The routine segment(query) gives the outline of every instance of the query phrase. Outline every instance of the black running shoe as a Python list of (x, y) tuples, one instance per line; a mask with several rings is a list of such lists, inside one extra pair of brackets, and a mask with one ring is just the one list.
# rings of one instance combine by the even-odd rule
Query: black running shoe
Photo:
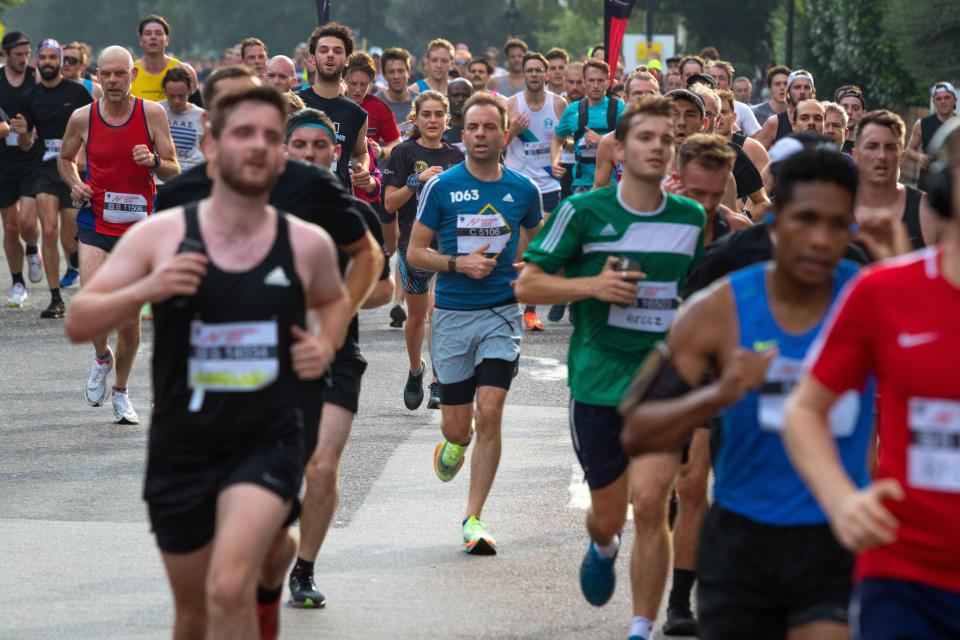
[(563, 318), (565, 314), (566, 310), (566, 305), (554, 305), (550, 307), (548, 314), (548, 320), (552, 322), (560, 322)]
[(429, 396), (427, 405), (428, 409), (440, 409), (440, 386), (438, 382), (434, 382), (429, 385)]
[(390, 327), (395, 328), (402, 328), (404, 323), (407, 318), (407, 315), (402, 305), (396, 304), (391, 310), (389, 315), (391, 319)]
[(325, 605), (325, 597), (316, 587), (313, 576), (310, 574), (298, 572), (292, 572), (289, 579), (290, 595), (290, 602), (292, 606), (303, 608), (323, 608)]
[(44, 319), (56, 319), (63, 318), (65, 314), (65, 306), (62, 300), (58, 301), (54, 301), (52, 300), (47, 308), (41, 312), (40, 317)]
[(682, 609), (668, 608), (667, 613), (667, 618), (663, 627), (663, 634), (671, 636), (698, 636), (698, 626), (697, 622), (689, 608)]
[(418, 409), (421, 405), (424, 399), (423, 380), (425, 369), (425, 363), (422, 359), (420, 374), (415, 374), (409, 371), (404, 391), (404, 404), (410, 411)]

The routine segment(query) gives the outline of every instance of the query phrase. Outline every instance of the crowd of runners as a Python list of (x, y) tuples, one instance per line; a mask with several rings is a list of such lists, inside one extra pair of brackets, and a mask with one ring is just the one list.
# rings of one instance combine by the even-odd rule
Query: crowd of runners
[[(466, 554), (497, 555), (498, 544), (481, 517), (500, 462), (504, 411), (526, 333), (573, 323), (568, 348), (570, 438), (591, 494), (578, 576), (586, 603), (602, 607), (614, 593), (621, 538), (632, 506), (634, 533), (629, 565), (632, 611), (620, 611), (629, 640), (649, 640), (670, 579), (664, 633), (712, 639), (960, 639), (960, 386), (952, 370), (960, 353), (960, 204), (960, 122), (954, 85), (940, 81), (930, 89), (931, 113), (912, 126), (850, 84), (821, 99), (812, 72), (775, 65), (755, 84), (713, 50), (611, 71), (601, 46), (583, 55), (556, 47), (539, 53), (515, 37), (479, 56), (440, 37), (426, 44), (422, 65), (404, 48), (358, 50), (350, 28), (333, 22), (316, 28), (289, 58), (255, 37), (244, 38), (215, 69), (197, 70), (169, 55), (171, 24), (154, 14), (136, 25), (142, 51), (36, 39), (15, 30), (4, 34), (0, 95), (0, 203), (11, 286), (5, 302), (24, 311), (28, 294), (51, 296), (40, 318), (63, 319), (68, 339), (93, 345), (83, 399), (94, 408), (109, 403), (118, 424), (137, 425), (141, 420), (127, 390), (140, 344), (142, 317), (153, 318), (152, 401), (144, 497), (174, 599), (173, 638), (277, 638), (283, 587), (297, 608), (324, 607), (313, 568), (339, 504), (339, 464), (358, 410), (365, 368), (357, 313), (382, 306), (382, 323), (404, 330), (406, 383), (394, 390), (398, 411), (439, 410), (442, 424), (432, 462), (439, 481), (450, 482), (470, 460), (461, 531)], [(905, 158), (920, 168), (917, 189), (900, 181)], [(82, 285), (67, 309), (61, 290)]]

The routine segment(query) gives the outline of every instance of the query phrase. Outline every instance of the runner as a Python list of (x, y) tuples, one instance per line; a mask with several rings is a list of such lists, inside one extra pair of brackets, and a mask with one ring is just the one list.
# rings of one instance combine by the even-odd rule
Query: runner
[(131, 94), (135, 97), (158, 102), (166, 98), (162, 81), (167, 71), (180, 64), (179, 60), (165, 53), (170, 41), (170, 25), (162, 16), (151, 14), (142, 19), (138, 26), (138, 30), (143, 57), (135, 62)]
[[(61, 74), (62, 49), (57, 41), (45, 38), (37, 47), (38, 68), (41, 82), (23, 93), (19, 112), (13, 121), (20, 148), (27, 153), (35, 144), (37, 161), (33, 170), (33, 186), (42, 232), (42, 256), (51, 298), (49, 306), (39, 314), (41, 318), (62, 318), (66, 309), (60, 292), (59, 262), (60, 218), (64, 219), (63, 226), (75, 229), (77, 211), (71, 200), (70, 190), (61, 179), (57, 169), (57, 160), (68, 121), (73, 111), (91, 103), (93, 98), (82, 85), (64, 78)], [(70, 268), (78, 267), (78, 255), (68, 254)], [(63, 277), (69, 279), (69, 272)]]
[[(559, 204), (561, 189), (559, 181), (553, 176), (550, 154), (554, 128), (568, 106), (562, 97), (545, 88), (545, 82), (548, 75), (549, 62), (541, 53), (527, 52), (522, 61), (525, 90), (509, 98), (507, 102), (510, 138), (505, 155), (505, 167), (531, 178), (540, 191), (545, 217), (553, 212)], [(535, 305), (527, 305), (524, 310), (523, 319), (526, 330), (537, 332), (545, 329), (537, 314)]]
[(376, 95), (385, 102), (392, 112), (402, 139), (406, 139), (412, 127), (409, 117), (413, 103), (413, 95), (407, 88), (410, 78), (410, 54), (403, 48), (391, 48), (384, 51), (382, 58), (382, 66), (387, 86)]
[(809, 99), (799, 102), (793, 110), (791, 119), (794, 132), (813, 131), (822, 135), (824, 132), (825, 109), (821, 103), (814, 99)]
[[(440, 384), (441, 429), (444, 436), (434, 453), (434, 470), (441, 481), (450, 482), (464, 464), (466, 451), (476, 430), (477, 443), (471, 461), (469, 495), (461, 531), (467, 554), (496, 555), (497, 544), (480, 519), (499, 464), (503, 407), (519, 362), (519, 349), (523, 332), (520, 309), (511, 286), (517, 277), (514, 265), (521, 237), (528, 243), (542, 226), (542, 205), (538, 188), (529, 178), (500, 165), (500, 155), (507, 140), (507, 111), (503, 100), (484, 92), (473, 95), (464, 108), (466, 162), (431, 178), (422, 191), (409, 247), (409, 263), (415, 268), (439, 273), (432, 323), (431, 359)], [(430, 248), (436, 238), (437, 249)]]
[(584, 64), (581, 62), (571, 62), (566, 67), (565, 72), (564, 91), (562, 97), (570, 104), (578, 101), (585, 97), (586, 93), (586, 89), (584, 75)]
[(590, 540), (580, 570), (581, 588), (587, 601), (597, 606), (607, 603), (614, 591), (614, 567), (629, 503), (633, 504), (635, 539), (630, 571), (634, 615), (629, 634), (631, 640), (649, 639), (669, 569), (670, 539), (666, 518), (667, 499), (680, 467), (680, 454), (658, 454), (629, 461), (618, 441), (622, 422), (616, 408), (637, 366), (669, 328), (686, 274), (702, 253), (705, 215), (702, 207), (691, 200), (661, 191), (661, 184), (674, 156), (677, 104), (670, 98), (653, 96), (628, 107), (616, 128), (623, 161), (623, 177), (615, 188), (606, 187), (565, 200), (523, 256), (527, 263), (516, 286), (517, 297), (524, 302), (539, 304), (574, 303), (576, 318), (568, 356), (571, 436), (592, 495), (586, 523)]
[[(945, 229), (939, 245), (868, 270), (848, 287), (807, 361), (808, 368), (788, 402), (784, 440), (793, 463), (827, 515), (835, 535), (846, 548), (857, 554), (855, 577), (858, 582), (851, 610), (851, 624), (857, 640), (889, 640), (906, 637), (945, 640), (960, 637), (960, 561), (955, 544), (960, 535), (960, 486), (956, 472), (959, 394), (954, 369), (955, 357), (960, 355), (955, 329), (960, 314), (958, 249), (960, 245), (960, 210), (956, 185), (960, 182), (960, 137), (956, 118), (934, 140), (929, 152), (941, 163), (931, 175), (936, 207)], [(882, 444), (874, 481), (867, 486), (841, 464), (828, 433), (830, 417), (848, 393), (862, 388), (874, 377), (880, 392), (878, 436)]]
[(547, 80), (547, 90), (557, 95), (561, 95), (565, 92), (566, 86), (566, 68), (569, 62), (569, 55), (566, 50), (556, 47), (546, 52), (545, 57), (548, 61)]
[[(721, 60), (711, 61), (707, 68), (707, 73), (714, 78), (717, 84), (714, 90), (730, 90), (735, 71), (731, 63)], [(734, 107), (736, 118), (736, 124), (746, 136), (751, 136), (761, 128), (754, 113), (747, 104), (734, 100)]]
[(904, 137), (905, 125), (899, 116), (887, 110), (875, 110), (863, 116), (857, 126), (856, 143), (853, 154), (854, 161), (859, 168), (860, 183), (855, 211), (858, 225), (877, 218), (889, 218), (901, 220), (915, 249), (931, 244), (935, 241), (939, 222), (927, 203), (927, 196), (921, 192), (899, 182), (900, 166), (904, 152)]
[(352, 164), (369, 173), (369, 157), (365, 142), (367, 131), (367, 114), (363, 109), (342, 95), (341, 81), (347, 60), (354, 50), (354, 42), (351, 29), (338, 23), (332, 22), (315, 29), (309, 39), (310, 52), (315, 58), (317, 69), (316, 80), (312, 87), (297, 92), (307, 106), (322, 111), (335, 122), (338, 142), (342, 149), (342, 154), (331, 170), (338, 176), (345, 187), (351, 188), (350, 168)]
[(861, 88), (855, 85), (843, 85), (836, 90), (835, 99), (845, 111), (847, 114), (847, 127), (844, 145), (843, 152), (852, 156), (852, 151), (855, 144), (855, 135), (856, 127), (862, 117), (867, 111), (865, 107), (865, 101)]
[[(131, 231), (95, 278), (77, 296), (66, 327), (73, 342), (90, 339), (124, 323), (148, 300), (155, 304), (157, 341), (171, 348), (157, 351), (153, 359), (155, 408), (152, 418), (144, 496), (175, 600), (174, 637), (256, 638), (255, 591), (259, 567), (291, 506), (300, 484), (302, 425), (297, 399), (297, 381), (321, 378), (344, 336), (337, 332), (350, 302), (336, 270), (334, 247), (327, 234), (267, 205), (268, 194), (283, 167), (284, 104), (274, 89), (254, 88), (221, 98), (212, 113), (210, 150), (215, 183), (212, 198), (158, 216)], [(251, 291), (251, 295), (236, 296), (238, 290)], [(197, 248), (183, 253), (184, 245)]]
[(843, 151), (848, 148), (846, 137), (848, 122), (848, 116), (846, 110), (840, 105), (835, 102), (822, 102), (820, 103), (824, 110), (824, 115), (823, 132), (824, 136), (830, 139), (839, 151)]
[(753, 85), (749, 77), (741, 76), (735, 79), (731, 89), (735, 96), (736, 100), (749, 106), (753, 90)]
[(100, 84), (85, 76), (85, 71), (92, 53), (90, 47), (84, 43), (74, 41), (63, 46), (63, 60), (61, 72), (64, 78), (80, 83), (88, 90), (94, 100), (99, 100), (103, 95), (102, 88)]
[(912, 129), (909, 143), (907, 147), (907, 155), (919, 165), (920, 172), (917, 183), (918, 188), (923, 191), (929, 191), (927, 182), (929, 166), (932, 161), (932, 155), (928, 153), (929, 146), (938, 129), (957, 113), (958, 92), (950, 82), (941, 82), (934, 85), (931, 89), (931, 98), (934, 108), (929, 115), (916, 121)]
[(165, 74), (162, 85), (167, 98), (160, 103), (167, 116), (181, 171), (187, 171), (205, 160), (200, 144), (204, 131), (203, 118), (206, 111), (187, 101), (196, 88), (191, 74), (184, 67), (174, 67)]
[(457, 78), (450, 81), (448, 85), (449, 118), (446, 130), (443, 135), (443, 141), (457, 148), (465, 154), (465, 148), (462, 140), (463, 128), (463, 108), (467, 101), (473, 93), (473, 85), (467, 80), (463, 78)]
[(523, 60), (528, 51), (528, 45), (524, 41), (517, 38), (509, 38), (503, 47), (508, 67), (508, 73), (491, 79), (489, 85), (489, 89), (502, 96), (508, 98), (524, 90), (525, 80), (523, 65)]
[(376, 143), (380, 151), (379, 155), (376, 159), (380, 161), (389, 156), (391, 151), (402, 140), (393, 113), (384, 101), (371, 94), (376, 73), (376, 67), (371, 57), (366, 52), (355, 52), (349, 57), (344, 74), (347, 85), (347, 96), (367, 113), (368, 121), (366, 137)]
[(482, 91), (486, 91), (493, 73), (493, 67), (489, 61), (483, 57), (474, 57), (469, 62), (467, 68), (468, 73), (474, 92)]
[(274, 86), (284, 93), (292, 91), (299, 83), (294, 62), (289, 57), (282, 55), (278, 55), (271, 58), (267, 64), (265, 77), (266, 83)]
[(688, 84), (688, 80), (691, 75), (698, 74), (704, 74), (706, 69), (706, 60), (697, 55), (685, 55), (680, 61), (678, 68), (684, 85)]
[(758, 142), (740, 132), (732, 131), (735, 118), (733, 92), (721, 90), (716, 92), (721, 100), (721, 108), (720, 115), (715, 132), (741, 147), (758, 171), (762, 172), (769, 163), (769, 156), (766, 149)]
[[(697, 561), (699, 637), (705, 640), (728, 638), (847, 640), (847, 607), (851, 593), (852, 557), (834, 540), (823, 513), (790, 465), (781, 441), (786, 393), (799, 377), (802, 362), (842, 287), (856, 272), (857, 266), (840, 260), (852, 238), (853, 208), (857, 185), (856, 171), (839, 152), (823, 149), (798, 153), (784, 161), (779, 174), (777, 208), (773, 225), (777, 235), (774, 263), (759, 264), (736, 273), (694, 298), (680, 310), (666, 343), (651, 353), (621, 407), (627, 417), (621, 440), (630, 455), (673, 455), (700, 425), (721, 411), (722, 439), (715, 451), (715, 502), (704, 526)], [(870, 383), (844, 399), (843, 407), (833, 418), (831, 449), (839, 448), (845, 466), (861, 486), (868, 480), (867, 453), (872, 434), (874, 387)], [(713, 372), (715, 382), (701, 382)]]
[(675, 90), (680, 89), (686, 86), (680, 74), (676, 72), (668, 72), (664, 77), (663, 87), (664, 85), (664, 93), (668, 93)]
[(794, 108), (804, 101), (815, 99), (816, 93), (813, 77), (807, 70), (799, 69), (790, 73), (787, 79), (786, 94), (790, 107), (767, 118), (762, 127), (753, 137), (763, 144), (765, 148), (769, 149), (775, 141), (790, 134), (794, 129), (790, 124), (797, 121)]
[(752, 109), (759, 123), (765, 123), (772, 116), (787, 111), (789, 107), (788, 96), (788, 79), (791, 74), (791, 69), (783, 65), (777, 65), (768, 69), (765, 78), (766, 84), (770, 94), (770, 101), (752, 106)]
[[(67, 124), (58, 161), (59, 174), (69, 188), (73, 204), (84, 204), (78, 215), (81, 285), (91, 282), (122, 235), (137, 222), (154, 213), (155, 176), (163, 181), (179, 173), (179, 165), (165, 112), (159, 104), (132, 96), (131, 87), (136, 68), (128, 50), (119, 46), (110, 46), (101, 53), (98, 68), (105, 95), (97, 102), (74, 111)], [(107, 376), (116, 359), (116, 379), (110, 395), (114, 416), (119, 424), (139, 424), (139, 418), (128, 397), (127, 384), (140, 343), (140, 314), (138, 310), (117, 324), (116, 352), (109, 347), (108, 334), (91, 333), (95, 358), (83, 393), (90, 406), (102, 406), (107, 396)], [(82, 148), (86, 155), (86, 177), (82, 180), (78, 172), (77, 160)]]
[[(426, 326), (432, 304), (431, 290), (433, 273), (413, 267), (407, 260), (408, 247), (422, 190), (431, 178), (463, 162), (464, 156), (460, 150), (442, 141), (442, 135), (447, 122), (448, 99), (436, 91), (424, 91), (414, 99), (414, 126), (411, 138), (398, 145), (391, 157), (385, 173), (386, 191), (384, 201), (385, 212), (395, 217), (399, 226), (398, 237), (397, 264), (407, 307), (407, 318), (403, 328), (409, 362), (409, 370), (403, 394), (405, 407), (414, 411), (424, 402), (423, 380), (426, 362), (422, 359), (422, 347), (425, 336), (429, 346), (431, 333)], [(440, 387), (434, 373), (430, 388), (428, 408), (437, 409), (440, 405)]]
[(414, 93), (421, 93), (428, 90), (433, 90), (446, 95), (450, 71), (452, 67), (455, 50), (453, 45), (449, 41), (439, 37), (428, 44), (426, 56), (424, 62), (427, 73), (427, 77), (409, 86), (408, 90)]
[[(361, 379), (367, 365), (360, 348), (358, 316), (354, 315), (350, 323), (346, 339), (330, 366), (331, 385), (321, 385), (322, 409), (318, 417), (313, 409), (305, 411), (306, 445), (304, 453), (311, 457), (306, 472), (306, 488), (300, 513), (300, 536), (296, 562), (290, 574), (289, 582), (291, 603), (300, 607), (324, 607), (326, 600), (313, 581), (313, 566), (336, 510), (339, 499), (339, 465), (359, 404)], [(306, 109), (292, 115), (287, 123), (285, 148), (288, 156), (328, 169), (339, 152), (332, 121), (317, 110)], [(363, 304), (363, 308), (375, 308), (389, 301), (393, 293), (389, 264), (386, 260), (377, 287)], [(360, 212), (382, 248), (383, 240), (379, 217), (372, 207), (361, 200), (352, 199), (352, 206)], [(350, 257), (340, 250), (338, 256), (341, 273), (345, 273)]]
[[(612, 179), (619, 180), (620, 172), (620, 162), (616, 154), (617, 144), (614, 131), (603, 136), (598, 147), (594, 178), (594, 188), (598, 188), (608, 185)], [(645, 97), (660, 96), (658, 80), (650, 73), (639, 69), (646, 69), (638, 66), (638, 70), (630, 74), (625, 81), (625, 91), (627, 99), (630, 103), (634, 103)], [(554, 312), (549, 319), (553, 320)]]
[(267, 64), (269, 59), (268, 49), (265, 43), (261, 39), (254, 37), (243, 38), (239, 45), (240, 49), (241, 62), (252, 70), (262, 81), (266, 83)]

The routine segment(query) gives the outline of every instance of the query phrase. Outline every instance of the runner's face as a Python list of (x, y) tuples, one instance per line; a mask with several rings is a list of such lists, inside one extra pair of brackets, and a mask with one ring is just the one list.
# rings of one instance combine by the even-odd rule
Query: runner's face
[(182, 113), (186, 111), (188, 107), (189, 88), (187, 84), (183, 82), (169, 82), (164, 85), (168, 104), (173, 112), (178, 113)]
[(725, 70), (721, 67), (713, 66), (708, 69), (708, 73), (717, 81), (718, 88), (722, 90), (728, 90), (730, 87), (730, 79)]
[(458, 118), (462, 117), (462, 113), (464, 105), (472, 93), (471, 87), (462, 82), (457, 82), (448, 88), (448, 97), (450, 114)]
[(391, 91), (395, 93), (402, 94), (409, 82), (410, 73), (403, 61), (391, 59), (384, 64), (384, 75)]
[(523, 67), (523, 76), (526, 89), (532, 92), (539, 92), (544, 88), (546, 77), (546, 69), (540, 60), (528, 60)]
[(708, 214), (714, 213), (719, 206), (725, 192), (729, 171), (722, 168), (709, 169), (700, 162), (692, 159), (680, 172), (681, 180), (684, 186), (685, 195), (700, 203)]
[(699, 63), (693, 61), (689, 61), (681, 68), (682, 79), (685, 84), (690, 75), (704, 72)]
[(484, 64), (476, 63), (469, 66), (469, 74), (470, 80), (476, 90), (484, 90), (488, 84), (489, 78), (487, 68)]
[(864, 115), (864, 110), (863, 105), (860, 99), (851, 96), (843, 98), (839, 103), (841, 107), (845, 110), (848, 116), (848, 128), (851, 130), (855, 129), (856, 125)]
[(668, 92), (673, 90), (683, 88), (683, 82), (681, 78), (678, 74), (674, 73), (669, 73), (665, 78), (665, 91)]
[(629, 84), (627, 97), (631, 102), (635, 102), (645, 97), (660, 95), (656, 85), (652, 81), (641, 79), (634, 79)]
[(732, 126), (736, 118), (736, 114), (729, 102), (723, 101), (721, 113), (717, 123), (716, 132), (717, 133), (724, 136), (729, 136), (732, 132)]
[(340, 80), (346, 61), (346, 52), (344, 44), (340, 38), (332, 36), (325, 36), (318, 40), (315, 53), (316, 70), (322, 79), (328, 81)]
[(452, 58), (450, 53), (446, 48), (438, 47), (429, 52), (427, 60), (427, 69), (431, 78), (437, 82), (441, 82), (448, 77), (452, 62)]
[(143, 28), (140, 38), (140, 45), (145, 54), (164, 54), (166, 48), (169, 44), (169, 38), (166, 34), (162, 25), (158, 23), (147, 23)]
[(795, 80), (789, 89), (790, 96), (793, 104), (796, 105), (805, 100), (815, 97), (815, 91), (812, 84), (809, 79), (801, 77)]
[(24, 44), (15, 47), (9, 50), (4, 51), (6, 64), (17, 74), (23, 73), (29, 61), (31, 48), (29, 44)]
[(825, 116), (823, 107), (814, 101), (807, 101), (797, 106), (796, 116), (795, 131), (799, 132), (806, 131), (815, 131), (821, 134), (824, 132), (824, 124)]
[(352, 71), (346, 76), (347, 88), (347, 94), (351, 101), (357, 104), (361, 104), (369, 92), (372, 82), (370, 76), (362, 71)]
[(748, 81), (742, 80), (741, 81), (735, 82), (733, 91), (735, 95), (735, 99), (748, 105), (751, 99), (752, 87)]
[(462, 138), (469, 158), (477, 162), (483, 163), (499, 159), (501, 151), (506, 144), (506, 133), (499, 110), (492, 105), (484, 105), (473, 105), (465, 115), (464, 129)]
[(243, 64), (252, 69), (258, 76), (263, 77), (266, 72), (268, 58), (266, 49), (258, 45), (251, 45), (244, 48), (243, 53)]
[(783, 270), (798, 282), (811, 286), (821, 286), (831, 281), (833, 271), (843, 256), (852, 237), (849, 227), (854, 223), (853, 210), (854, 202), (852, 194), (835, 183), (812, 181), (795, 184), (789, 201), (781, 204), (776, 214), (773, 228), (776, 239), (774, 252), (777, 268)]
[(214, 164), (219, 177), (231, 188), (241, 194), (250, 197), (263, 195), (272, 189), (284, 166), (283, 148), (284, 134), (284, 118), (272, 105), (247, 101), (236, 106), (230, 114), (215, 146)]
[(953, 114), (956, 104), (956, 98), (951, 92), (941, 91), (934, 95), (934, 104), (937, 111), (941, 116), (944, 116)]
[(589, 99), (595, 102), (599, 102), (603, 98), (609, 82), (607, 75), (600, 69), (590, 67), (584, 71), (586, 92)]
[(876, 184), (886, 184), (895, 183), (899, 176), (899, 166), (903, 153), (902, 143), (890, 128), (882, 125), (870, 123), (860, 133), (857, 139), (853, 157), (859, 169), (861, 180)]
[(775, 102), (785, 102), (787, 93), (787, 82), (788, 76), (785, 74), (777, 74), (772, 79), (770, 86), (771, 94)]
[(563, 58), (554, 58), (549, 60), (548, 61), (548, 70), (547, 75), (549, 84), (554, 87), (563, 87), (565, 80), (566, 61), (564, 62)]
[(122, 102), (129, 96), (133, 80), (133, 70), (130, 66), (128, 61), (121, 57), (112, 57), (101, 61), (98, 71), (98, 77), (105, 97), (108, 101), (116, 103)]
[(707, 123), (704, 129), (704, 132), (709, 133), (715, 133), (720, 115), (720, 99), (716, 96), (704, 96), (704, 102), (706, 110), (706, 117)]
[(520, 47), (511, 47), (507, 53), (507, 60), (511, 73), (520, 73), (523, 68), (523, 58), (525, 51)]
[(295, 129), (285, 147), (287, 156), (321, 166), (329, 169), (340, 152), (340, 146), (334, 144), (327, 132), (317, 127), (303, 126)]
[(60, 55), (52, 49), (45, 48), (40, 50), (38, 57), (38, 61), (37, 65), (42, 79), (50, 81), (58, 77), (61, 69), (61, 62)]
[(64, 77), (75, 80), (79, 80), (82, 76), (84, 65), (83, 55), (80, 50), (72, 48), (65, 48), (63, 51), (64, 54), (61, 72)]
[(692, 103), (688, 100), (677, 100), (676, 104), (678, 111), (678, 117), (676, 121), (675, 134), (676, 144), (678, 147), (691, 135), (702, 132), (707, 125), (707, 119), (701, 116), (701, 113), (696, 104)]
[(279, 59), (267, 65), (266, 78), (266, 83), (278, 88), (282, 92), (286, 92), (292, 89), (297, 80), (296, 76), (295, 69), (284, 60)]
[(617, 156), (622, 165), (623, 175), (642, 181), (661, 181), (673, 157), (675, 141), (674, 124), (671, 119), (658, 116), (641, 115), (634, 115), (624, 142), (616, 142)]
[(425, 141), (435, 141), (440, 139), (446, 127), (448, 119), (447, 111), (443, 103), (437, 100), (427, 100), (422, 103), (415, 117), (417, 127)]
[(838, 149), (842, 148), (845, 138), (846, 129), (843, 125), (843, 119), (841, 115), (835, 111), (825, 112), (823, 127), (823, 134), (827, 137), (831, 139)]
[(584, 77), (582, 72), (575, 69), (567, 69), (565, 72), (565, 89), (568, 98), (568, 102), (576, 101), (582, 99), (585, 94), (585, 90)]

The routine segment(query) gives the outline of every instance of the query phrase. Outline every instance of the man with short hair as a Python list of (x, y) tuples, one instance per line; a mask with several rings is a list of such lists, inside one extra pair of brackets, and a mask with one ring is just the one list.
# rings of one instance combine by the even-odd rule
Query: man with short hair
[(274, 86), (283, 93), (291, 91), (300, 83), (296, 73), (296, 68), (293, 60), (284, 55), (278, 55), (273, 57), (268, 61), (264, 78), (266, 83)]
[(848, 123), (848, 116), (846, 110), (840, 105), (835, 102), (821, 102), (821, 104), (824, 109), (823, 135), (831, 140), (840, 152), (846, 148), (846, 134)]
[(84, 76), (91, 54), (90, 46), (77, 40), (63, 46), (63, 63), (61, 72), (64, 78), (80, 83), (90, 92), (93, 99), (97, 100), (102, 97), (102, 89), (99, 83)]
[(266, 75), (267, 63), (269, 58), (268, 49), (265, 43), (257, 37), (247, 37), (240, 42), (240, 50), (241, 62), (253, 70), (261, 80), (266, 81)]
[(931, 89), (932, 113), (916, 121), (912, 129), (906, 155), (917, 163), (920, 170), (917, 185), (920, 190), (928, 191), (928, 184), (929, 166), (932, 159), (928, 152), (930, 143), (940, 127), (957, 113), (958, 93), (955, 87), (949, 82), (938, 82)]
[(431, 41), (427, 47), (426, 57), (424, 61), (426, 77), (409, 86), (408, 90), (414, 93), (419, 93), (431, 89), (446, 95), (450, 71), (452, 67), (455, 51), (454, 45), (444, 38), (438, 38)]
[(475, 92), (482, 91), (486, 91), (491, 79), (493, 72), (493, 67), (489, 61), (484, 57), (474, 57), (469, 62), (467, 66), (467, 72), (471, 83)]
[(474, 93), (473, 86), (469, 81), (463, 78), (456, 78), (449, 81), (447, 98), (449, 103), (448, 113), (449, 117), (447, 127), (442, 136), (442, 140), (465, 153), (465, 148), (462, 138), (464, 124), (463, 111), (465, 104)]
[(664, 77), (663, 88), (665, 94), (675, 90), (680, 89), (686, 86), (680, 74), (669, 70)]
[(706, 67), (706, 61), (701, 57), (697, 55), (688, 55), (681, 58), (678, 69), (685, 86), (689, 77), (695, 74), (704, 74)]
[(176, 149), (181, 172), (186, 171), (201, 163), (205, 160), (200, 144), (204, 134), (204, 118), (205, 110), (189, 102), (188, 98), (195, 89), (193, 77), (183, 66), (171, 68), (164, 77), (163, 83), (166, 99), (160, 103), (166, 113), (170, 126), (171, 135)]
[[(598, 188), (609, 184), (611, 180), (618, 177), (618, 166), (621, 160), (616, 156), (617, 150), (615, 132), (610, 132), (603, 136), (597, 150), (594, 179), (594, 188)], [(633, 104), (646, 97), (660, 96), (658, 80), (650, 73), (645, 71), (635, 71), (627, 77), (624, 88), (627, 102)], [(549, 319), (553, 320), (553, 311)]]
[[(434, 470), (441, 481), (448, 482), (460, 471), (475, 430), (477, 442), (471, 460), (469, 495), (461, 532), (467, 554), (496, 555), (497, 545), (480, 518), (499, 464), (503, 409), (511, 383), (518, 370), (523, 329), (520, 308), (512, 287), (517, 275), (514, 265), (521, 239), (528, 243), (542, 226), (542, 204), (537, 186), (527, 177), (500, 165), (500, 155), (507, 141), (507, 110), (502, 100), (484, 92), (473, 95), (464, 108), (466, 161), (430, 179), (422, 190), (408, 250), (408, 260), (413, 267), (438, 273), (432, 326), (431, 359), (439, 381), (443, 439), (434, 452)], [(436, 238), (437, 250), (430, 248)]]
[(843, 152), (852, 156), (852, 151), (855, 144), (855, 131), (860, 119), (867, 111), (865, 107), (865, 99), (862, 90), (857, 85), (843, 85), (836, 90), (835, 95), (835, 101), (844, 109), (847, 114), (847, 130), (845, 133), (845, 138)]
[(824, 130), (824, 122), (825, 110), (822, 104), (818, 101), (814, 99), (809, 99), (799, 102), (793, 110), (792, 119), (793, 129), (795, 132), (814, 131), (819, 134), (823, 134)]
[(506, 98), (510, 97), (524, 90), (524, 81), (523, 60), (528, 50), (528, 45), (524, 41), (517, 38), (511, 38), (503, 45), (507, 63), (508, 73), (491, 79), (489, 85), (489, 89)]
[(151, 14), (142, 19), (138, 26), (140, 45), (143, 52), (142, 58), (136, 61), (131, 94), (136, 97), (159, 102), (165, 98), (162, 80), (167, 71), (180, 64), (180, 61), (166, 54), (166, 50), (170, 43), (170, 25), (162, 16)]
[(380, 150), (378, 161), (389, 156), (392, 149), (402, 140), (393, 113), (385, 102), (371, 93), (376, 72), (376, 67), (371, 56), (364, 52), (354, 52), (348, 59), (344, 74), (344, 78), (347, 85), (347, 96), (367, 113), (367, 138), (376, 143)]
[(572, 62), (567, 65), (564, 74), (564, 90), (561, 96), (570, 104), (578, 101), (585, 96), (584, 65), (582, 62)]
[(547, 80), (547, 89), (557, 95), (562, 95), (566, 89), (565, 82), (565, 74), (566, 68), (569, 62), (569, 55), (565, 49), (555, 47), (546, 52), (545, 57), (548, 61)]
[(741, 132), (732, 130), (735, 119), (734, 105), (734, 94), (730, 91), (721, 90), (716, 92), (721, 101), (721, 109), (715, 132), (740, 146), (747, 155), (758, 171), (762, 172), (769, 162), (769, 156), (765, 148), (753, 138), (748, 137)]
[[(791, 69), (784, 65), (777, 65), (768, 69), (765, 76), (765, 81), (770, 93), (770, 100), (752, 107), (755, 115), (761, 124), (766, 123), (771, 116), (785, 111), (789, 108), (788, 95), (788, 79), (791, 73)], [(764, 148), (770, 148), (766, 144)]]
[[(812, 100), (816, 98), (816, 91), (812, 74), (804, 69), (799, 69), (790, 73), (786, 81), (786, 94), (789, 107), (785, 110), (768, 117), (759, 131), (752, 136), (768, 149), (778, 140), (791, 134), (794, 130), (793, 123), (797, 121), (795, 109), (800, 103), (806, 100)], [(779, 83), (779, 74), (771, 75), (774, 69), (767, 73), (771, 83), (771, 95), (774, 95), (775, 88), (774, 84)]]
[[(751, 136), (761, 128), (754, 113), (746, 103), (737, 100), (733, 103), (736, 114), (736, 124), (746, 136)], [(709, 64), (707, 71), (716, 81), (717, 85), (714, 89), (725, 90), (730, 90), (735, 71), (731, 63), (721, 60), (715, 60)]]
[(394, 115), (395, 121), (402, 138), (406, 138), (412, 127), (409, 116), (413, 106), (413, 94), (408, 88), (410, 77), (410, 54), (403, 48), (390, 48), (384, 51), (381, 61), (382, 69), (386, 83), (386, 87), (379, 91), (377, 96), (384, 101)]
[[(753, 86), (751, 80), (745, 76), (739, 76), (734, 80), (732, 88), (735, 98), (738, 101), (749, 106), (752, 98)], [(753, 115), (756, 119), (756, 114)]]

